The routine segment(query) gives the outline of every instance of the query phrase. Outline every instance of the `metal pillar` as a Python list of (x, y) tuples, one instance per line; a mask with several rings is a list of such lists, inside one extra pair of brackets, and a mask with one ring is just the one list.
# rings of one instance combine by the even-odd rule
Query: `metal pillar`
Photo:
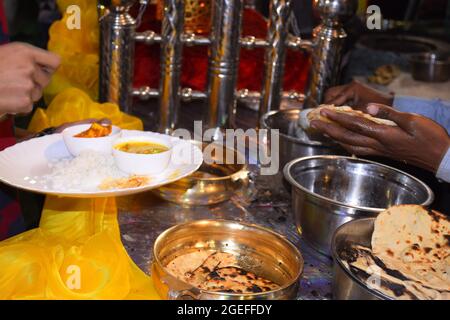
[(105, 14), (100, 21), (101, 38), (100, 45), (100, 57), (99, 98), (100, 102), (112, 102), (118, 104), (123, 111), (128, 112), (130, 111), (132, 100), (131, 92), (134, 70), (134, 58), (135, 44), (134, 40), (136, 24), (136, 21), (130, 16), (129, 11), (131, 7), (138, 0), (114, 0), (105, 10)]
[(340, 71), (343, 46), (347, 37), (342, 23), (348, 19), (356, 13), (357, 5), (357, 0), (314, 0), (314, 8), (319, 14), (322, 20), (322, 24), (315, 28), (314, 33), (312, 59), (312, 63), (307, 86), (305, 106), (309, 108), (315, 107), (321, 103), (324, 97), (325, 91), (330, 87), (338, 84)]
[(204, 123), (207, 128), (216, 128), (217, 131), (221, 128), (234, 126), (235, 109), (236, 105), (235, 90), (239, 59), (241, 24), (242, 18), (243, 0), (215, 0), (213, 4), (211, 43), (209, 57), (209, 66), (207, 98), (208, 106), (205, 111)]
[(180, 84), (182, 57), (182, 52), (183, 46), (182, 39), (184, 23), (184, 0), (165, 0), (164, 9), (164, 15), (162, 24), (161, 41), (161, 78), (160, 82), (159, 119), (160, 117), (159, 131), (169, 134), (174, 130), (177, 122), (180, 99)]
[(283, 82), (284, 69), (286, 50), (286, 44), (288, 36), (288, 29), (287, 24), (291, 9), (292, 0), (272, 0), (270, 6), (270, 15), (268, 35), (268, 45), (266, 49), (265, 60), (265, 74), (263, 82), (262, 97), (259, 112), (260, 117), (270, 110), (278, 109), (281, 102), (281, 98)]

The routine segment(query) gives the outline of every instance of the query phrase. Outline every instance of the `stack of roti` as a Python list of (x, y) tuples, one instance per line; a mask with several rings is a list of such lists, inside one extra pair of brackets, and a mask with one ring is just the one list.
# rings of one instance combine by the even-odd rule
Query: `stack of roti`
[(397, 124), (390, 120), (374, 117), (371, 115), (358, 110), (354, 110), (349, 106), (336, 106), (323, 104), (316, 108), (306, 109), (302, 110), (300, 114), (299, 123), (300, 127), (307, 131), (311, 131), (312, 129), (309, 123), (314, 120), (318, 120), (330, 123), (334, 122), (320, 114), (322, 110), (327, 109), (334, 111), (338, 113), (344, 113), (353, 116), (364, 118), (373, 122), (384, 125), (393, 126), (397, 126)]
[[(371, 248), (367, 248), (354, 244), (351, 249), (350, 258), (346, 262), (352, 272), (364, 280), (368, 286), (396, 299), (450, 299), (450, 222), (449, 217), (435, 211), (430, 211), (418, 205), (399, 205), (387, 209), (376, 218), (371, 243)], [(380, 278), (376, 286), (372, 286), (367, 280), (375, 273)]]
[(420, 206), (414, 205), (401, 205), (390, 208), (379, 215), (375, 221), (374, 232), (372, 238), (372, 254), (382, 260), (387, 267), (398, 271), (407, 278), (417, 283), (416, 289), (425, 295), (430, 294), (436, 298), (443, 297), (450, 298), (450, 222), (448, 217), (435, 211), (429, 211)]

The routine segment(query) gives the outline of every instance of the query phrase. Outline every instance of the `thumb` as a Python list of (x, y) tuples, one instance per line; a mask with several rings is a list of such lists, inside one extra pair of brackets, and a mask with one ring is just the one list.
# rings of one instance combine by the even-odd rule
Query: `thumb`
[(371, 115), (380, 118), (390, 120), (396, 123), (402, 129), (406, 130), (410, 129), (411, 119), (409, 114), (397, 111), (393, 108), (386, 105), (380, 104), (372, 103), (367, 105), (367, 112)]

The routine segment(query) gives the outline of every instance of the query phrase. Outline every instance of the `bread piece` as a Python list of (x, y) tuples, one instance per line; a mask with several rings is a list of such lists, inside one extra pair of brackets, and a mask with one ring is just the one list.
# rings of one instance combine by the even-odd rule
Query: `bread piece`
[(358, 110), (355, 110), (348, 106), (341, 106), (337, 107), (333, 105), (325, 105), (323, 104), (316, 108), (310, 109), (305, 109), (301, 111), (299, 121), (299, 125), (306, 131), (311, 130), (310, 122), (314, 120), (318, 120), (330, 123), (333, 123), (333, 121), (321, 115), (321, 111), (324, 109), (328, 109), (334, 111), (338, 113), (344, 113), (352, 116), (361, 117), (381, 125), (393, 126), (397, 126), (397, 124), (391, 120), (383, 119), (371, 116), (371, 115)]
[(372, 248), (373, 254), (382, 260), (388, 268), (398, 271), (410, 279), (419, 283), (428, 288), (450, 292), (450, 222), (449, 217), (435, 211), (428, 210), (418, 205), (399, 205), (390, 208), (379, 214), (375, 222), (372, 238)]

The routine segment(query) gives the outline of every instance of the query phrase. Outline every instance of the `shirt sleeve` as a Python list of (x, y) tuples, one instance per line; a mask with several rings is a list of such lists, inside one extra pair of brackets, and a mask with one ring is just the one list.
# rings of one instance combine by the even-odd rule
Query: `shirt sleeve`
[(413, 97), (401, 96), (396, 96), (393, 104), (394, 108), (400, 111), (419, 114), (428, 118), (429, 118), (438, 123), (446, 129), (449, 134), (450, 132), (450, 101), (447, 101), (439, 99), (426, 99)]
[(446, 153), (444, 157), (441, 162), (436, 174), (436, 177), (449, 183), (450, 183), (450, 148), (449, 148)]

